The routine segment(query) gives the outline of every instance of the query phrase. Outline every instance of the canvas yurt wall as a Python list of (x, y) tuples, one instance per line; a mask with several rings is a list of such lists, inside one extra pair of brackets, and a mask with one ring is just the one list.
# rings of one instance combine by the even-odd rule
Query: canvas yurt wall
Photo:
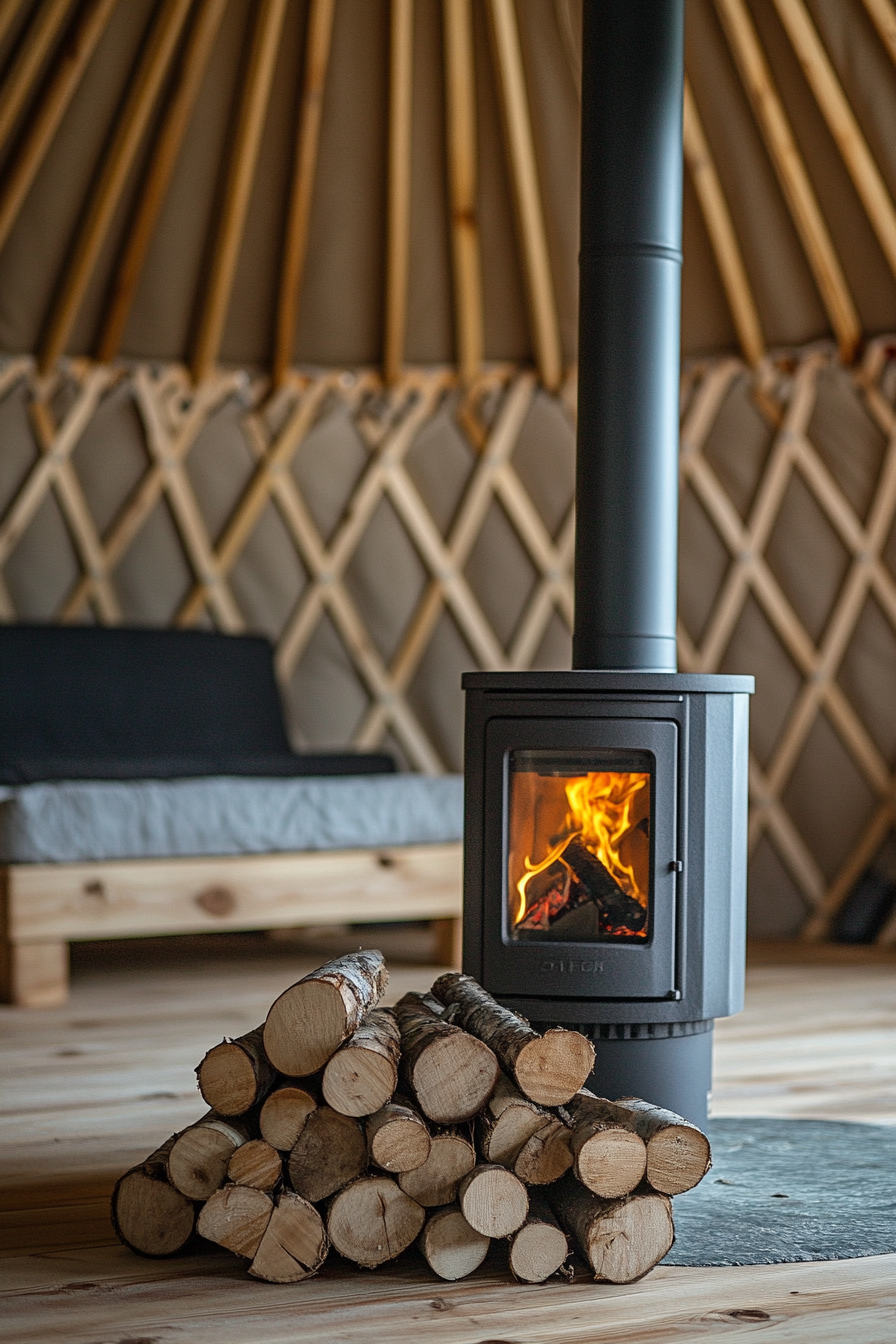
[[(385, 744), (412, 770), (460, 768), (463, 669), (569, 666), (575, 389), (579, 4), (565, 0), (0, 0), (0, 612), (5, 620), (207, 624), (271, 636), (296, 745)], [(683, 322), (680, 667), (756, 674), (752, 721), (751, 930), (761, 936), (825, 936), (840, 904), (869, 864), (892, 865), (896, 742), (896, 337), (896, 20), (892, 0), (688, 0)]]

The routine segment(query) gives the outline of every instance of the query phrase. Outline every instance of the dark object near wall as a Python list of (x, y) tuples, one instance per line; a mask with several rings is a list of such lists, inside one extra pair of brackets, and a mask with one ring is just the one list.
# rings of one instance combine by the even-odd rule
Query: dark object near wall
[(296, 754), (290, 748), (275, 680), (271, 646), (265, 638), (180, 630), (15, 625), (0, 627), (0, 783), (25, 783), (57, 779), (110, 779), (171, 778), (214, 775), (269, 776), (347, 775), (393, 772), (396, 764), (388, 754)]
[(834, 941), (853, 944), (868, 944), (876, 941), (896, 906), (896, 837), (890, 836), (873, 861), (855, 884), (838, 913), (832, 925), (832, 934)]

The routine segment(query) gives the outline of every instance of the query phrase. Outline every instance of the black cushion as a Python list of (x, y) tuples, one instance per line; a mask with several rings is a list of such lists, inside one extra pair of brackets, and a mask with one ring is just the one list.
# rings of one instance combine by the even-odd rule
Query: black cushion
[(279, 776), (377, 773), (395, 770), (393, 758), (381, 753), (293, 754), (285, 732), (270, 643), (265, 638), (194, 631), (21, 624), (0, 626), (0, 783), (20, 783), (58, 779), (168, 778), (220, 774)]

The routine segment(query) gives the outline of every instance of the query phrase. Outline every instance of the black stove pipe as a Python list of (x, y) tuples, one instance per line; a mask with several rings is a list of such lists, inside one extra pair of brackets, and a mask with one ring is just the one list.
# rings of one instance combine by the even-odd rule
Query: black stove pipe
[(575, 588), (574, 668), (676, 671), (676, 623), (684, 0), (584, 0), (583, 11), (580, 309)]

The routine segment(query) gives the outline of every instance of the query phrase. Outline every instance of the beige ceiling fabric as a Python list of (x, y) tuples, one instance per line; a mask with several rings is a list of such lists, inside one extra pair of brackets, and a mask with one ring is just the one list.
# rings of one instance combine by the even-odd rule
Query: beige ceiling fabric
[[(0, 36), (0, 618), (211, 625), (264, 631), (274, 642), (295, 744), (389, 746), (406, 767), (432, 773), (461, 767), (462, 671), (471, 667), (565, 667), (570, 656), (581, 0), (73, 0), (68, 7), (27, 0), (3, 6)], [(824, 936), (858, 877), (894, 844), (896, 629), (896, 340), (896, 218), (896, 7), (891, 0), (688, 0), (686, 43), (680, 650), (682, 668), (756, 673), (752, 729), (751, 930), (761, 936)]]

